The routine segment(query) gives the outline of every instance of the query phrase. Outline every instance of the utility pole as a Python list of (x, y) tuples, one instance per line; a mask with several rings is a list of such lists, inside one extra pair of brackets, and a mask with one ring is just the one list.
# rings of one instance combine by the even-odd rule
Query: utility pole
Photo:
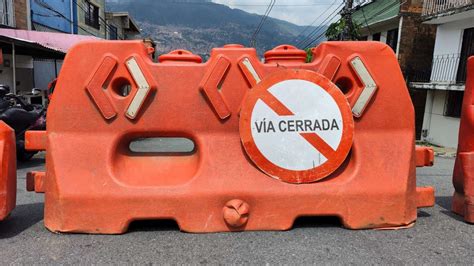
[(341, 14), (342, 18), (345, 22), (345, 26), (343, 31), (341, 35), (341, 40), (345, 41), (354, 39), (353, 38), (352, 33), (353, 33), (352, 14), (353, 0), (343, 0), (345, 1), (345, 5), (343, 10)]

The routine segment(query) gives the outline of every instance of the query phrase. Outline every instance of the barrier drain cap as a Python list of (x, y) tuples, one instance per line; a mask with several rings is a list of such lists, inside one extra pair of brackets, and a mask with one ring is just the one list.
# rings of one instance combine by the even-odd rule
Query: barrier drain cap
[(290, 183), (309, 183), (325, 178), (339, 168), (349, 154), (353, 142), (354, 122), (350, 106), (345, 97), (335, 84), (325, 77), (317, 73), (306, 70), (283, 70), (266, 77), (252, 89), (248, 93), (243, 103), (239, 123), (241, 140), (245, 150), (248, 155), (258, 168), (271, 177)]

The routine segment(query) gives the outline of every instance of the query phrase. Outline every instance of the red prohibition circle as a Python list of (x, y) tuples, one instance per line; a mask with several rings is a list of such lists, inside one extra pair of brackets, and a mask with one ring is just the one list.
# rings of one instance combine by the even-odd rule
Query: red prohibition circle
[[(290, 183), (308, 183), (317, 181), (326, 177), (339, 168), (346, 158), (352, 147), (354, 131), (354, 124), (352, 112), (348, 102), (343, 94), (335, 84), (325, 77), (315, 72), (306, 70), (282, 70), (266, 77), (262, 81), (249, 91), (242, 105), (240, 116), (239, 127), (241, 140), (245, 150), (248, 155), (258, 168), (268, 175), (279, 180)], [(327, 160), (323, 163), (310, 169), (300, 170), (296, 170), (284, 168), (270, 161), (258, 147), (252, 133), (252, 117), (254, 109), (258, 101), (261, 100), (274, 106), (276, 114), (290, 116), (295, 114), (268, 91), (276, 84), (289, 80), (302, 80), (310, 82), (323, 89), (334, 101), (339, 109), (342, 120), (342, 135), (339, 144), (336, 149), (332, 149), (328, 150), (328, 156), (324, 155)], [(304, 133), (297, 133), (309, 143), (316, 147), (314, 143), (327, 147), (321, 141), (326, 142), (315, 132), (306, 132)], [(318, 152), (322, 153), (321, 150), (315, 148)]]

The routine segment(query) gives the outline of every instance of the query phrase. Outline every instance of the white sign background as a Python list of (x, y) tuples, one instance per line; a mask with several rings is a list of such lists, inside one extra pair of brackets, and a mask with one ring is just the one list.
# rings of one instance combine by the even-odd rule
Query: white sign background
[[(255, 144), (264, 157), (274, 164), (285, 169), (297, 171), (313, 169), (325, 163), (328, 159), (298, 133), (317, 133), (332, 149), (337, 150), (342, 138), (343, 127), (342, 114), (336, 102), (329, 93), (316, 84), (305, 80), (295, 79), (280, 82), (270, 87), (268, 91), (290, 110), (296, 115), (290, 116), (280, 116), (272, 109), (260, 99), (256, 103), (252, 112), (251, 119), (251, 131)], [(277, 128), (280, 121), (285, 120), (310, 120), (312, 121), (326, 119), (330, 121), (336, 120), (339, 129), (296, 132), (282, 132), (279, 130), (264, 133), (262, 129), (259, 134), (256, 125), (265, 119), (266, 123), (272, 121), (275, 128)]]

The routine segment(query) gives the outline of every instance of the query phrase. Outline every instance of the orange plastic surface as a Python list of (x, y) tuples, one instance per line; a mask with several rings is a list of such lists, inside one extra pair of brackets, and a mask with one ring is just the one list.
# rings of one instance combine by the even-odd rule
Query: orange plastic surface
[[(310, 63), (289, 60), (280, 53), (267, 64), (260, 61), (255, 49), (234, 45), (213, 49), (209, 61), (202, 63), (181, 60), (171, 61), (180, 53), (175, 53), (163, 63), (153, 63), (149, 58), (146, 47), (139, 41), (116, 42), (90, 41), (78, 45), (68, 52), (57, 84), (58, 88), (48, 110), (46, 153), (46, 172), (42, 188), (45, 192), (45, 225), (50, 231), (113, 234), (125, 232), (132, 221), (147, 219), (175, 219), (181, 230), (189, 232), (206, 232), (256, 230), (286, 230), (291, 228), (296, 218), (303, 216), (338, 216), (346, 228), (357, 229), (408, 226), (417, 219), (417, 207), (429, 205), (425, 192), (417, 192), (415, 170), (414, 109), (396, 58), (391, 48), (379, 42), (326, 42), (314, 49), (314, 61)], [(379, 88), (360, 118), (354, 118), (354, 138), (351, 152), (339, 168), (327, 177), (317, 182), (305, 184), (292, 184), (271, 178), (254, 165), (244, 150), (239, 133), (239, 113), (247, 94), (260, 80), (283, 69), (303, 69), (320, 73), (340, 86), (351, 108), (361, 93), (364, 85), (349, 64), (356, 55), (362, 59)], [(129, 148), (130, 140), (143, 137), (185, 137), (193, 140), (196, 145), (195, 152), (187, 154), (154, 154), (132, 153)], [(135, 120), (126, 117), (125, 113), (138, 89), (125, 65), (126, 60), (133, 56), (141, 59), (143, 71), (152, 88)], [(127, 82), (133, 86), (130, 95), (123, 98), (116, 93), (117, 87)], [(113, 59), (116, 64), (113, 69), (105, 62)], [(189, 59), (190, 54), (182, 53)]]
[(416, 166), (418, 167), (433, 166), (434, 164), (434, 152), (432, 148), (420, 146), (416, 146)]
[(44, 193), (44, 180), (45, 174), (44, 172), (40, 172), (34, 171), (32, 172), (28, 172), (27, 175), (26, 179), (27, 185), (27, 191), (34, 191), (38, 193)]
[(2, 121), (0, 121), (0, 161), (1, 165), (0, 174), (0, 221), (5, 219), (15, 207), (16, 203), (16, 190), (17, 186), (16, 173), (16, 152), (15, 135), (13, 130), (6, 124)]
[(34, 151), (44, 151), (46, 148), (47, 136), (46, 131), (27, 131), (25, 134), (25, 147), (27, 150)]
[(453, 182), (455, 190), (452, 205), (452, 211), (460, 215), (464, 216), (465, 222), (474, 223), (474, 94), (474, 57), (469, 57), (467, 65), (467, 78), (465, 88), (460, 125), (459, 134), (459, 138), (457, 154), (453, 175)]
[(296, 47), (289, 45), (281, 45), (269, 51), (264, 54), (265, 59), (265, 63), (269, 64), (272, 63), (280, 64), (285, 63), (294, 63), (298, 64), (305, 63), (307, 54), (304, 50), (297, 49)]

